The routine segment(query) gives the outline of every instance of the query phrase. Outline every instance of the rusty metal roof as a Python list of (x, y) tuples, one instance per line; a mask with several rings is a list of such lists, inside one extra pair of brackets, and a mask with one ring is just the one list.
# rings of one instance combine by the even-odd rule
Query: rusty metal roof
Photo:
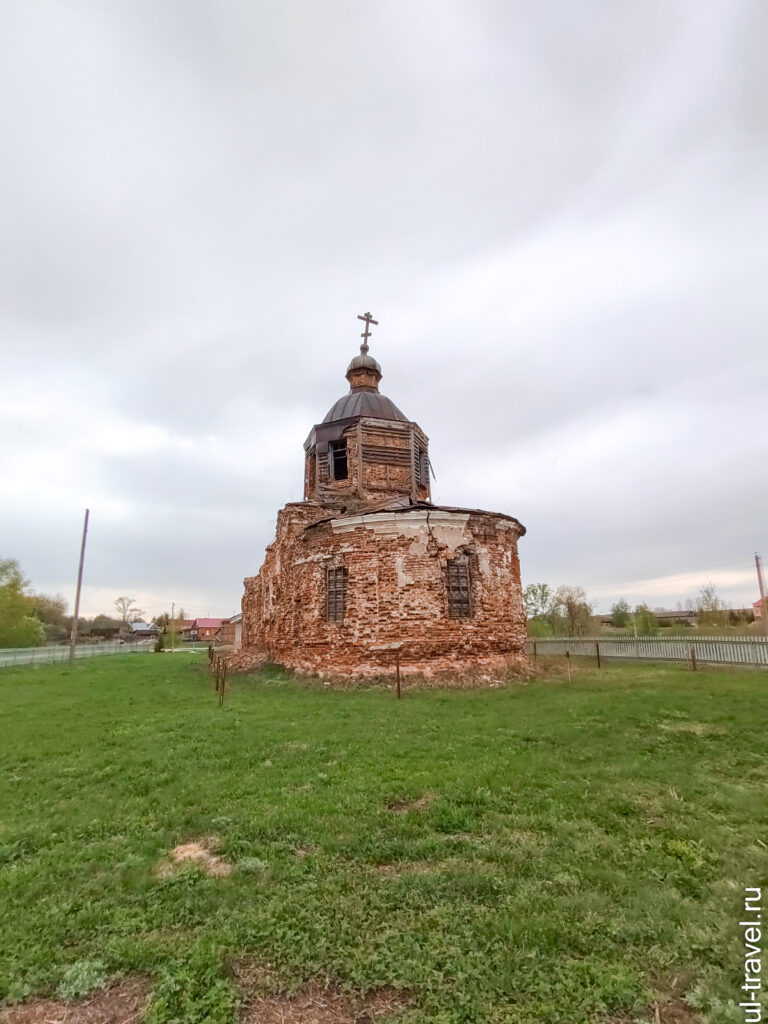
[(409, 422), (407, 418), (389, 398), (372, 389), (355, 388), (336, 402), (321, 422), (326, 423), (361, 416), (372, 417), (382, 419)]

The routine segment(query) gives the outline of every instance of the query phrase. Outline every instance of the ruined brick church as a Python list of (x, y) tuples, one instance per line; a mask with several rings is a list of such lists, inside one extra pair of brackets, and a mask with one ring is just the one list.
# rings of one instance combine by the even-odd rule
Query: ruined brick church
[(257, 575), (246, 579), (242, 608), (242, 649), (233, 656), (233, 668), (246, 669), (268, 659), (298, 671), (348, 677), (390, 674), (397, 658), (404, 673), (435, 673), (497, 670), (524, 658), (525, 627), (517, 543), (526, 529), (510, 515), (431, 504), (428, 439), (422, 429), (378, 390), (383, 370), (369, 352), (370, 325), (378, 323), (367, 313), (360, 354), (351, 360), (346, 372), (349, 390), (311, 430), (305, 442), (304, 501), (288, 503), (278, 514), (276, 536)]

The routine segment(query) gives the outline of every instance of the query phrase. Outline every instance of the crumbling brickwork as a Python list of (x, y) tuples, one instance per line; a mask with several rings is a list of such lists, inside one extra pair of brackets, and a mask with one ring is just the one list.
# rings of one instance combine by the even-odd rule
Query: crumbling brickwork
[[(517, 543), (523, 529), (513, 518), (487, 513), (427, 508), (329, 517), (329, 509), (313, 503), (288, 504), (278, 515), (277, 535), (257, 576), (245, 580), (243, 648), (239, 665), (265, 657), (297, 670), (339, 676), (370, 676), (391, 672), (397, 648), (403, 673), (462, 672), (480, 667), (500, 668), (523, 657), (525, 634)], [(458, 555), (467, 559), (471, 592), (471, 616), (462, 619), (450, 618), (446, 585), (447, 563)], [(327, 621), (327, 570), (336, 566), (346, 569), (346, 606), (343, 622)]]

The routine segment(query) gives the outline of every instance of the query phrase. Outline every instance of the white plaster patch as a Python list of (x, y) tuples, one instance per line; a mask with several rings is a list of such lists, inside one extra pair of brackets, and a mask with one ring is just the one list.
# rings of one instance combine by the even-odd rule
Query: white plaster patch
[(491, 562), (489, 553), (487, 548), (483, 547), (479, 547), (477, 554), (479, 567), (481, 578), (483, 577), (492, 575), (491, 570)]
[(327, 561), (332, 558), (332, 554), (327, 552), (319, 552), (314, 554), (299, 558), (294, 559), (293, 565), (297, 565)]
[(414, 583), (414, 578), (405, 572), (404, 563), (404, 556), (401, 554), (396, 557), (395, 564), (396, 572), (397, 576), (398, 590), (402, 590), (407, 585)]
[[(350, 532), (360, 527), (370, 530), (378, 535), (396, 535), (418, 537), (430, 527), (436, 538), (441, 542), (451, 544), (455, 532), (462, 532), (468, 521), (470, 515), (461, 513), (442, 511), (416, 510), (412, 512), (383, 512), (331, 520), (331, 526), (334, 533)], [(457, 546), (463, 540), (456, 540), (452, 546)]]
[(310, 555), (299, 558), (295, 558), (292, 563), (294, 565), (308, 564), (308, 563), (329, 561), (333, 559), (336, 555), (341, 554), (355, 553), (357, 549), (352, 545), (347, 544), (338, 548), (336, 552), (323, 551)]

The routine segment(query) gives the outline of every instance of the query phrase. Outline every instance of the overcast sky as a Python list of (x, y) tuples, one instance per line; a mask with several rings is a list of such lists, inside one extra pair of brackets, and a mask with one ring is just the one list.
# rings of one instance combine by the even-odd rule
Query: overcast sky
[(357, 314), (370, 309), (380, 322), (370, 349), (383, 366), (382, 390), (430, 436), (435, 502), (510, 512), (529, 529), (520, 546), (524, 582), (583, 585), (601, 610), (620, 597), (673, 608), (710, 579), (734, 606), (757, 599), (753, 551), (767, 551), (768, 248), (768, 6), (761, 0), (586, 0), (385, 0), (109, 0), (10, 0), (0, 12), (0, 261), (2, 363), (0, 556), (17, 558), (36, 590), (73, 597), (83, 509), (91, 508), (83, 603), (85, 615), (112, 611), (114, 597), (128, 593), (151, 615), (181, 604), (190, 615), (229, 615), (239, 607), (243, 577), (258, 572), (280, 505), (302, 497), (303, 439), (347, 388), (343, 371), (359, 345)]

